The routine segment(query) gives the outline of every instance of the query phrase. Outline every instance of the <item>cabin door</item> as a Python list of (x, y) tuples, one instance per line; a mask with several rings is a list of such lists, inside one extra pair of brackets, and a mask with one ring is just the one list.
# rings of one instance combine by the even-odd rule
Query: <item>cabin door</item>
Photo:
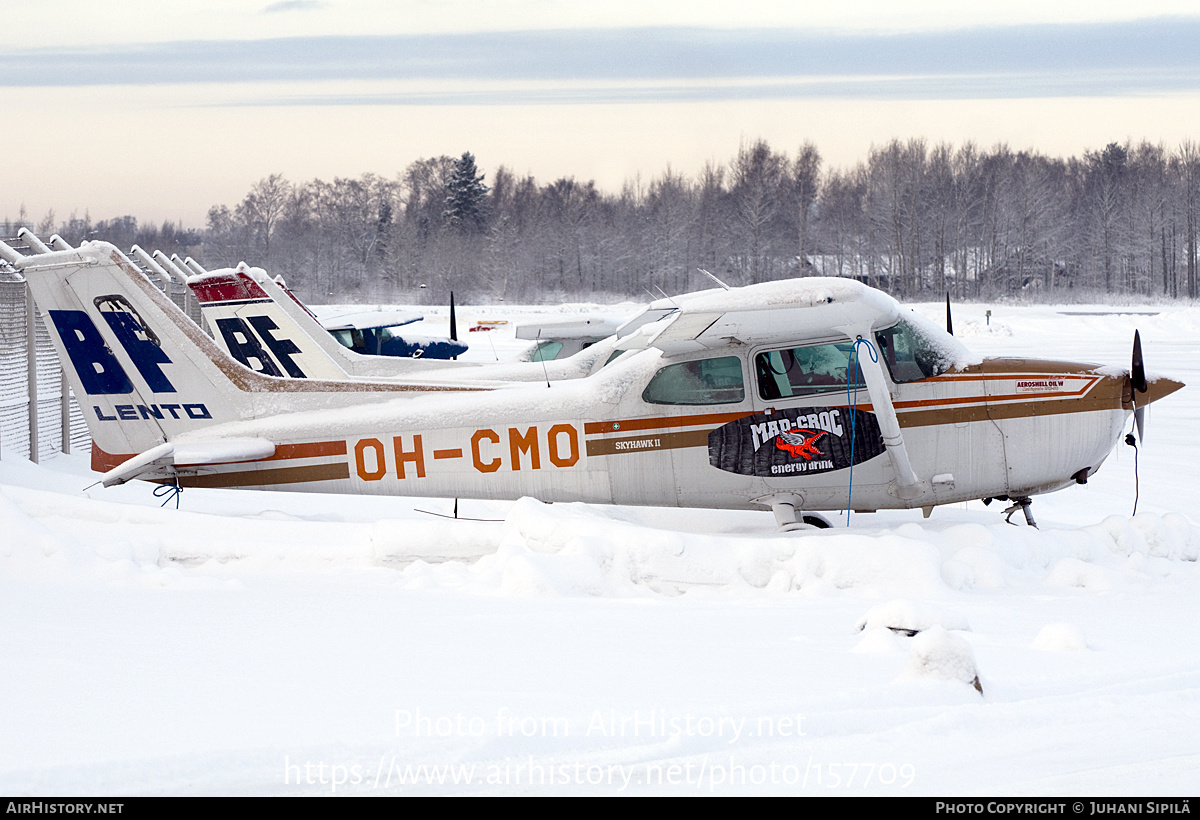
[[(843, 509), (853, 470), (854, 487), (888, 484), (893, 475), (859, 367), (851, 367), (852, 342), (847, 340), (799, 344), (755, 350), (750, 357), (754, 414), (726, 426), (721, 444), (724, 468), (760, 477), (769, 490), (791, 490), (802, 496), (808, 509)], [(857, 384), (857, 409), (850, 409)], [(852, 373), (849, 397), (847, 393), (848, 373)]]

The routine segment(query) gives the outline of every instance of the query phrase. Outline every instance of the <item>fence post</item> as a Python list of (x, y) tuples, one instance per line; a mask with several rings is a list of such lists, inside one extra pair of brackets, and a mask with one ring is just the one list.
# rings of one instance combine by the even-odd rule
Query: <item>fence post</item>
[(27, 283), (25, 287), (27, 311), (27, 391), (29, 399), (29, 421), (30, 461), (36, 464), (39, 460), (40, 444), (39, 440), (38, 403), (36, 340), (36, 311), (34, 299)]
[(70, 403), (70, 387), (64, 367), (61, 374), (61, 393), (60, 404), (61, 426), (61, 453), (71, 454), (71, 426)]

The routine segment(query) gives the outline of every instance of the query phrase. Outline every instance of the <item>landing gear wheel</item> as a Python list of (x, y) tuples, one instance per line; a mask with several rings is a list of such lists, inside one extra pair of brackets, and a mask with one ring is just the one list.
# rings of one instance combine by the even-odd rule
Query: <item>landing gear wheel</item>
[(805, 512), (802, 517), (803, 523), (819, 529), (827, 529), (832, 527), (832, 523), (821, 514), (809, 512)]
[(1031, 498), (1027, 496), (1025, 497), (1014, 497), (1011, 499), (1014, 503), (1004, 511), (1006, 522), (1015, 526), (1011, 520), (1012, 515), (1018, 510), (1022, 511), (1028, 526), (1038, 528), (1031, 511)]

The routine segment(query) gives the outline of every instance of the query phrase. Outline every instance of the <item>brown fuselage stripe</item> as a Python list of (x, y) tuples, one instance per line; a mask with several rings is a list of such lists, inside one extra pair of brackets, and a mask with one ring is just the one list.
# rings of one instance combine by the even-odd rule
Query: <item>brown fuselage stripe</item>
[(1122, 409), (1119, 400), (1114, 403), (1100, 400), (1086, 401), (1077, 399), (1068, 401), (1037, 401), (1033, 402), (981, 405), (964, 408), (950, 408), (898, 413), (898, 420), (901, 428), (917, 427), (977, 421), (1060, 415), (1116, 409)]
[[(898, 413), (900, 428), (911, 428), (937, 425), (1039, 416), (1057, 415), (1119, 408), (1119, 404), (1113, 405), (1100, 402), (1089, 402), (1090, 406), (1078, 406), (1078, 400), (1070, 402), (1059, 401), (1001, 405), (988, 407), (981, 405), (962, 408), (948, 408)], [(616, 455), (690, 447), (707, 447), (709, 435), (715, 427), (709, 429), (622, 438), (592, 439), (586, 442), (587, 456)]]
[[(226, 487), (264, 486), (345, 479), (349, 478), (350, 472), (349, 465), (345, 462), (332, 464), (216, 473), (179, 477), (179, 484), (184, 487), (221, 488)], [(169, 480), (159, 480), (159, 483), (173, 483)]]
[(647, 435), (623, 438), (593, 439), (586, 442), (586, 452), (588, 456), (624, 454), (700, 446), (707, 447), (710, 429), (683, 432)]
[[(1090, 373), (1085, 376), (1071, 373), (1062, 373), (1072, 379), (1085, 378), (1089, 381), (1078, 390), (1036, 394), (1028, 393), (987, 396), (983, 395), (894, 402), (896, 411), (919, 407), (931, 407), (936, 411), (950, 410), (945, 406), (955, 404), (976, 404), (1006, 402), (1021, 402), (1027, 404), (1039, 404), (1048, 399), (1063, 398), (1078, 399), (1104, 378)], [(585, 434), (619, 433), (709, 424), (720, 425), (755, 413), (735, 412), (641, 418), (585, 423)], [(1045, 378), (1045, 373), (1018, 373), (1007, 372), (999, 374), (981, 374), (938, 377), (928, 382), (947, 381), (973, 381), (977, 382)], [(1015, 413), (1014, 416), (1056, 414), (1062, 412), (1084, 412), (1079, 410), (1047, 409), (1033, 412), (1023, 411)], [(872, 404), (864, 401), (856, 405), (859, 409), (869, 412), (873, 410)], [(1052, 373), (1061, 373), (1062, 368), (1055, 368)], [(830, 404), (835, 408), (845, 405)]]
[[(1017, 394), (990, 397), (978, 396), (926, 401), (897, 402), (897, 418), (902, 429), (948, 424), (1067, 414), (1122, 409), (1122, 384), (1114, 381), (1082, 396), (1077, 393)], [(702, 430), (619, 438), (591, 439), (585, 444), (588, 456), (621, 454), (707, 445), (709, 434), (715, 427)], [(618, 422), (621, 431), (700, 423), (702, 418), (710, 423), (733, 420), (754, 414), (729, 413), (656, 419), (637, 419)], [(611, 432), (612, 422), (585, 426), (586, 432)], [(856, 408), (869, 412), (873, 407), (868, 403), (861, 403)], [(973, 404), (965, 407), (947, 406), (958, 402)], [(906, 409), (913, 407), (930, 407), (923, 410)]]

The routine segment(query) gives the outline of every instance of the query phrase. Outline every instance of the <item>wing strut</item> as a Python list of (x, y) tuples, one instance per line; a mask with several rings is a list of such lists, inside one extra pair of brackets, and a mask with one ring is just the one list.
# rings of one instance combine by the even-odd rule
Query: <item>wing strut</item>
[[(883, 442), (892, 462), (896, 476), (895, 492), (898, 497), (907, 500), (915, 499), (928, 488), (916, 475), (911, 465), (896, 414), (882, 369), (883, 365), (876, 354), (859, 359), (860, 368), (866, 382), (868, 393), (879, 424)], [(870, 336), (869, 327), (865, 333), (849, 334), (852, 338), (867, 340)]]

